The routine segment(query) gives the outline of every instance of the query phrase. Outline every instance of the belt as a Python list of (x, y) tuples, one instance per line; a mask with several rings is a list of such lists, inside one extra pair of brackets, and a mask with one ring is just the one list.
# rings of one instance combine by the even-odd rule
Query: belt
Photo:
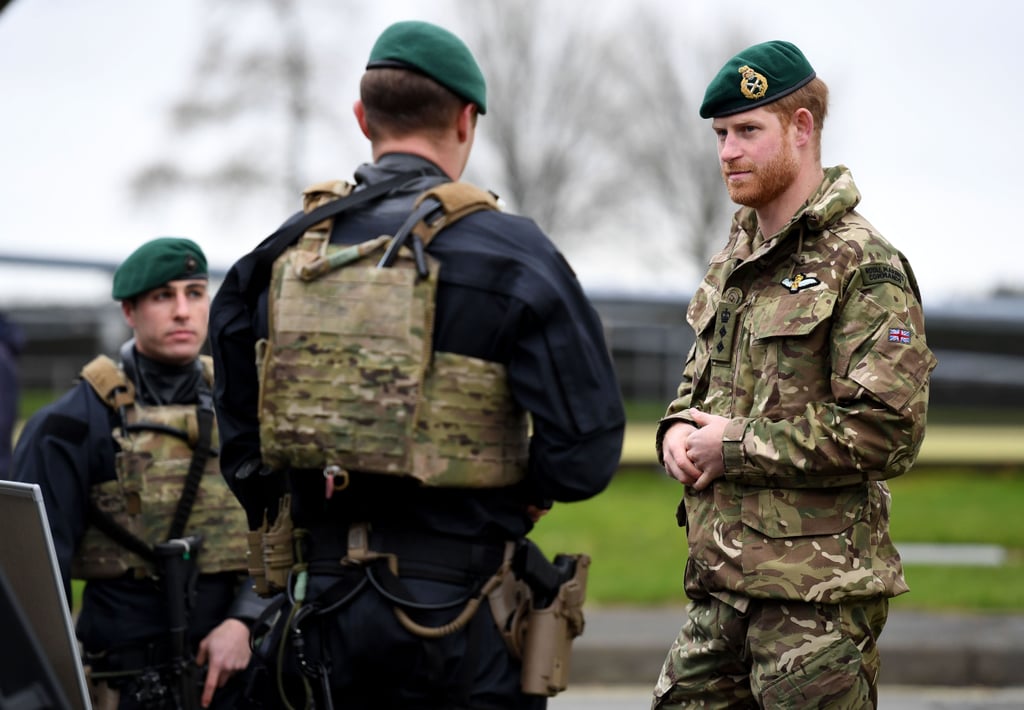
[[(469, 583), (494, 574), (505, 560), (507, 543), (503, 542), (479, 542), (436, 533), (417, 531), (381, 530), (370, 528), (368, 547), (373, 552), (395, 555), (400, 576), (433, 579), (458, 583)], [(348, 554), (348, 547), (340, 541), (318, 541), (314, 535), (311, 545), (309, 571), (315, 574), (335, 574), (343, 571), (339, 561)]]

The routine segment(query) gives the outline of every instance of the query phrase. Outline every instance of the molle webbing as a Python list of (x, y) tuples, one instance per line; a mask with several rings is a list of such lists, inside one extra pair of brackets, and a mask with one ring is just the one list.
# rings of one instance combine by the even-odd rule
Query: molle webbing
[[(377, 261), (392, 240), (386, 237), (347, 247), (327, 245), (324, 233), (308, 234), (275, 263), (270, 291), (269, 322), (270, 340), (260, 343), (260, 430), (263, 461), (273, 468), (323, 469), (328, 466), (378, 473), (410, 475), (431, 486), (505, 486), (522, 478), (527, 452), (526, 416), (512, 401), (502, 365), (456, 355), (432, 352), (432, 336), (439, 263), (427, 256), (427, 276), (421, 277), (407, 249), (403, 248), (392, 266), (378, 269)], [(411, 230), (424, 244), (445, 227), (475, 210), (496, 208), (494, 197), (471, 186), (449, 182), (424, 193), (417, 202), (433, 198), (440, 206)]]
[[(192, 458), (198, 424), (195, 405), (144, 407), (130, 400), (118, 402), (109, 397), (104, 400), (111, 407), (125, 406), (127, 431), (117, 427), (112, 433), (119, 449), (116, 455), (116, 478), (92, 486), (89, 493), (91, 503), (108, 519), (151, 547), (166, 540), (170, 523), (174, 516)], [(242, 508), (220, 475), (217, 457), (210, 456), (206, 462), (198, 491), (189, 515), (184, 534), (202, 533), (207, 542), (199, 559), (201, 573), (245, 570), (247, 520)], [(155, 569), (139, 555), (130, 551), (94, 525), (89, 525), (72, 564), (72, 577), (84, 579), (111, 578), (132, 570), (139, 576), (155, 575)], [(89, 364), (82, 374), (101, 397), (131, 384), (112, 360), (101, 356)], [(212, 364), (204, 357), (204, 374), (212, 378)], [(219, 446), (215, 425), (211, 433), (211, 448)]]

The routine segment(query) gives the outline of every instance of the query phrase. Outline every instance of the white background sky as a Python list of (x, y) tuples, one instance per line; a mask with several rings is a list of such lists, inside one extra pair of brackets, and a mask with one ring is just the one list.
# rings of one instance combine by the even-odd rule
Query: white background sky
[[(698, 37), (711, 34), (724, 17), (753, 40), (788, 39), (800, 46), (834, 93), (823, 147), (823, 162), (849, 165), (864, 196), (860, 211), (908, 256), (918, 276), (926, 305), (970, 301), (998, 286), (1024, 287), (1024, 238), (1014, 221), (1023, 186), (1024, 146), (1018, 125), (1024, 113), (1020, 73), (1024, 3), (989, 0), (862, 0), (854, 4), (816, 0), (780, 0), (772, 3), (663, 0), (666, 16)], [(14, 0), (0, 16), (0, 252), (117, 261), (148, 238), (166, 234), (187, 235), (201, 242), (213, 265), (225, 268), (271, 231), (285, 215), (278, 206), (252, 205), (248, 220), (219, 221), (205, 211), (128, 210), (127, 180), (132, 171), (157, 155), (166, 136), (165, 110), (189, 82), (199, 40), (201, 0)], [(0, 264), (0, 308), (16, 302), (50, 300), (105, 300), (110, 277), (88, 272), (59, 272)], [(346, 122), (362, 62), (378, 32), (393, 20), (417, 18), (446, 24), (444, 15), (421, 9), (429, 4), (381, 1), (372, 5), (352, 2), (353, 16), (366, 26), (365, 47), (350, 47), (346, 54), (356, 65), (334, 98)], [(608, 259), (567, 251), (586, 287), (606, 287), (613, 272), (633, 291), (658, 280), (619, 251)], [(341, 159), (328, 177), (348, 177), (357, 162), (368, 158), (368, 151)], [(691, 293), (692, 277), (655, 288)], [(697, 116), (680, 116), (679, 121), (700, 121)]]

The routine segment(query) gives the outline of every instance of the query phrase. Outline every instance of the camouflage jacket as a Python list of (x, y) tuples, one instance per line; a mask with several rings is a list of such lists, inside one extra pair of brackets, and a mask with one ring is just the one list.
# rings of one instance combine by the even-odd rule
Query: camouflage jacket
[(723, 438), (725, 476), (701, 493), (687, 487), (679, 511), (686, 519), (689, 553), (684, 585), (690, 596), (749, 597), (834, 602), (847, 598), (891, 596), (907, 591), (898, 554), (889, 536), (890, 493), (884, 480), (905, 473), (913, 464), (924, 436), (930, 372), (937, 363), (926, 342), (919, 290), (909, 263), (854, 209), (861, 197), (847, 168), (827, 168), (822, 185), (779, 233), (767, 240), (760, 235), (753, 209), (737, 211), (727, 246), (712, 259), (707, 274), (688, 307), (687, 318), (696, 335), (677, 394), (659, 428), (658, 452), (664, 431), (692, 407), (730, 419)]

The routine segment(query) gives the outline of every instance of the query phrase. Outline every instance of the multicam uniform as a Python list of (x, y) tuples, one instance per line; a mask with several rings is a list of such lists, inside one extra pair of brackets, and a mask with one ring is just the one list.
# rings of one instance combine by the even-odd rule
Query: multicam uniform
[[(801, 617), (804, 605), (791, 604), (771, 622), (767, 613), (757, 614), (766, 643), (787, 644), (787, 623), (798, 640), (788, 657), (790, 665), (752, 674), (755, 692), (773, 708), (800, 702), (802, 683), (835, 683), (840, 697), (858, 672), (836, 627), (859, 623), (837, 614), (855, 609), (869, 637), (882, 630), (886, 599), (907, 591), (900, 559), (888, 533), (890, 496), (885, 480), (905, 473), (912, 466), (924, 436), (929, 375), (936, 362), (926, 343), (918, 286), (907, 261), (854, 210), (861, 197), (846, 167), (827, 168), (822, 185), (779, 233), (768, 240), (759, 232), (754, 210), (738, 210), (726, 248), (715, 256), (686, 316), (698, 337), (687, 359), (679, 390), (659, 428), (658, 453), (665, 430), (693, 408), (729, 418), (723, 441), (725, 475), (701, 492), (687, 487), (677, 515), (687, 529), (689, 553), (683, 586), (693, 602), (690, 624), (708, 623), (713, 637), (728, 636), (731, 621), (706, 616), (709, 596), (732, 607), (741, 616), (769, 608), (771, 602), (803, 602), (810, 618), (828, 616), (823, 628)], [(655, 706), (684, 702), (684, 688), (698, 686), (703, 649), (686, 646), (682, 635), (669, 655), (655, 693)], [(844, 680), (836, 680), (812, 664), (841, 657)], [(861, 649), (868, 667), (876, 656), (873, 641)], [(719, 693), (750, 693), (720, 686)], [(742, 680), (749, 672), (734, 668)]]

